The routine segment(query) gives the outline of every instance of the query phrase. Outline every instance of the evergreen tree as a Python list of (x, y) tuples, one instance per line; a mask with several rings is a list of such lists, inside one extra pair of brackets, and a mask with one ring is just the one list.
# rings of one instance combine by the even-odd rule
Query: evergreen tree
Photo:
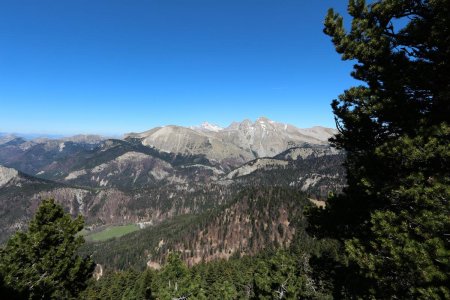
[(44, 200), (39, 207), (26, 232), (19, 232), (13, 235), (1, 251), (0, 262), (0, 271), (4, 276), (4, 280), (7, 287), (14, 290), (30, 299), (73, 299), (86, 287), (88, 280), (92, 275), (95, 266), (91, 258), (84, 258), (77, 255), (77, 251), (84, 241), (82, 236), (76, 235), (83, 229), (83, 219), (79, 217), (73, 220), (70, 215), (64, 212), (61, 206), (57, 204), (52, 200)]
[(303, 282), (298, 273), (299, 268), (293, 256), (282, 250), (278, 250), (272, 257), (265, 259), (259, 261), (254, 274), (255, 293), (256, 299), (297, 299), (302, 295), (303, 287)]
[(340, 133), (332, 141), (334, 145), (345, 150), (348, 186), (342, 195), (332, 197), (326, 209), (312, 216), (310, 230), (317, 235), (335, 237), (343, 242), (345, 255), (332, 273), (336, 274), (335, 295), (340, 295), (342, 285), (348, 297), (381, 298), (421, 298), (425, 299), (450, 298), (449, 279), (450, 186), (450, 148), (450, 64), (450, 0), (377, 0), (367, 5), (363, 0), (350, 0), (348, 8), (352, 21), (350, 32), (346, 32), (341, 16), (330, 10), (326, 18), (324, 32), (331, 37), (337, 51), (343, 59), (356, 61), (352, 76), (365, 84), (345, 91), (332, 105)]
[(210, 289), (209, 296), (212, 297), (219, 299), (228, 300), (236, 299), (237, 297), (237, 293), (235, 285), (231, 282), (227, 280), (223, 280), (225, 281), (215, 281), (212, 285)]
[(157, 277), (152, 283), (153, 284), (152, 289), (155, 293), (155, 297), (161, 299), (174, 299), (185, 297), (189, 297), (198, 291), (197, 278), (191, 278), (189, 270), (182, 260), (179, 254), (173, 252), (168, 255), (166, 264)]
[(141, 275), (138, 282), (137, 281), (136, 288), (138, 297), (136, 298), (140, 299), (144, 299), (148, 300), (153, 299), (151, 289), (151, 284), (153, 279), (155, 275), (153, 270), (150, 269), (146, 269)]

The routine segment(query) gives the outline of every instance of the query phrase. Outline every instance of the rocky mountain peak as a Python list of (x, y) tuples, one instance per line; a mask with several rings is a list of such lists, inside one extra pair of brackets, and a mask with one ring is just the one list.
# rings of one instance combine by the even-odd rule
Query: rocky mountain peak
[(231, 166), (236, 166), (258, 157), (274, 156), (290, 148), (307, 144), (321, 145), (328, 144), (328, 138), (335, 134), (333, 129), (318, 127), (306, 129), (301, 129), (292, 125), (276, 122), (262, 116), (254, 121), (247, 119), (240, 122), (234, 122), (225, 128), (206, 122), (198, 126), (184, 127), (171, 125), (157, 128), (141, 133), (129, 134), (127, 138), (139, 138), (144, 146), (152, 147), (164, 152), (178, 153), (190, 155), (203, 155), (208, 159)]
[(275, 122), (271, 120), (266, 117), (263, 116), (259, 117), (256, 121), (256, 122), (263, 123), (273, 123)]
[(207, 131), (214, 132), (218, 132), (223, 130), (223, 128), (215, 124), (210, 123), (205, 121), (206, 122), (204, 122), (197, 126), (191, 126), (190, 128), (194, 130), (204, 131), (209, 132)]

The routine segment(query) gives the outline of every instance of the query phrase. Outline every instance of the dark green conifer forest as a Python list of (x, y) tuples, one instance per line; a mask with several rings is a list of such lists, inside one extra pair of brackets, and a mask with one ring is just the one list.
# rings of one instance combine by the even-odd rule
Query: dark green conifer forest
[[(295, 214), (295, 237), (289, 245), (268, 244), (262, 252), (250, 255), (237, 253), (228, 259), (219, 259), (188, 266), (185, 262), (188, 254), (171, 251), (169, 242), (159, 259), (163, 262), (160, 269), (143, 268), (140, 260), (146, 246), (169, 235), (178, 243), (189, 244), (193, 228), (201, 230), (218, 218), (216, 214), (183, 216), (164, 223), (159, 232), (149, 230), (138, 232), (113, 240), (80, 248), (84, 241), (78, 233), (84, 228), (82, 218), (73, 219), (51, 200), (43, 201), (27, 231), (16, 233), (0, 251), (0, 290), (2, 299), (311, 299), (450, 299), (450, 36), (450, 0), (380, 0), (376, 1), (350, 0), (348, 6), (351, 22), (350, 28), (345, 27), (343, 17), (330, 9), (324, 21), (324, 33), (328, 35), (342, 59), (354, 62), (352, 75), (361, 85), (349, 88), (331, 103), (339, 132), (330, 142), (346, 153), (345, 165), (347, 184), (342, 193), (328, 196), (325, 208), (313, 206), (301, 192), (271, 185), (260, 179), (261, 188), (253, 187), (241, 192), (249, 199), (255, 199), (249, 211), (260, 212), (269, 206), (272, 218), (277, 216), (281, 204)], [(105, 269), (101, 279), (93, 279), (95, 254), (102, 263), (109, 262), (114, 268)], [(279, 227), (279, 235), (284, 234), (284, 227)], [(156, 257), (156, 252), (145, 253)]]
[(332, 105), (340, 133), (332, 141), (335, 146), (346, 150), (347, 187), (342, 194), (330, 199), (327, 208), (312, 217), (312, 233), (337, 239), (343, 244), (340, 259), (334, 262), (336, 277), (330, 279), (334, 284), (332, 293), (335, 297), (440, 299), (449, 298), (449, 267), (450, 191), (449, 156), (450, 77), (449, 1), (375, 1), (368, 5), (363, 1), (349, 1), (349, 12), (353, 18), (350, 32), (344, 29), (342, 17), (330, 10), (325, 21), (325, 33), (331, 37), (337, 51), (343, 59), (356, 61), (352, 76), (363, 82), (360, 86), (349, 88)]

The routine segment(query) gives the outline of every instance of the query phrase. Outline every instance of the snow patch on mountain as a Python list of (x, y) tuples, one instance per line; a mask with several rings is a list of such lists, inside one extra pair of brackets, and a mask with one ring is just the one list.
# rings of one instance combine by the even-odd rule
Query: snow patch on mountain
[(202, 124), (195, 126), (188, 127), (191, 129), (201, 131), (205, 131), (218, 132), (223, 130), (223, 128), (217, 125), (206, 122), (203, 122)]

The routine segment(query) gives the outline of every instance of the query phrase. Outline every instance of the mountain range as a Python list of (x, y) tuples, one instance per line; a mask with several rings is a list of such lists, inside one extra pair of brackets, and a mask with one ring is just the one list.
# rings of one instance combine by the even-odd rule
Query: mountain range
[[(241, 194), (244, 190), (282, 187), (295, 190), (314, 200), (326, 198), (328, 192), (339, 192), (345, 184), (345, 174), (341, 165), (345, 154), (329, 146), (328, 139), (337, 132), (333, 129), (321, 127), (301, 129), (261, 117), (254, 122), (247, 120), (236, 122), (225, 128), (204, 122), (201, 126), (185, 127), (172, 125), (159, 127), (140, 133), (129, 133), (119, 140), (92, 135), (81, 135), (65, 138), (41, 138), (29, 140), (13, 135), (0, 135), (0, 242), (5, 240), (12, 232), (24, 228), (41, 200), (50, 197), (54, 198), (74, 215), (83, 214), (89, 230), (98, 230), (112, 225), (127, 224), (143, 224), (155, 229), (182, 216), (199, 216), (214, 211), (221, 216), (222, 209), (247, 210), (248, 205), (242, 206), (240, 198), (248, 202), (248, 197)], [(274, 223), (275, 228), (279, 222), (284, 222), (286, 235), (274, 235), (278, 244), (289, 243), (295, 230), (287, 225), (293, 223), (287, 219), (288, 214)], [(188, 257), (192, 263), (209, 257), (223, 257), (211, 246), (207, 252), (197, 251), (198, 255)], [(252, 253), (265, 245), (264, 239), (257, 239), (251, 249), (241, 249), (241, 253)], [(217, 240), (211, 245), (221, 245), (229, 251), (226, 258), (240, 247), (224, 247), (227, 242)], [(217, 222), (217, 218), (205, 225), (211, 233)], [(292, 206), (284, 196), (282, 210)], [(219, 239), (225, 235), (205, 236), (199, 233), (202, 238)], [(163, 243), (171, 245), (181, 245), (166, 238)]]

